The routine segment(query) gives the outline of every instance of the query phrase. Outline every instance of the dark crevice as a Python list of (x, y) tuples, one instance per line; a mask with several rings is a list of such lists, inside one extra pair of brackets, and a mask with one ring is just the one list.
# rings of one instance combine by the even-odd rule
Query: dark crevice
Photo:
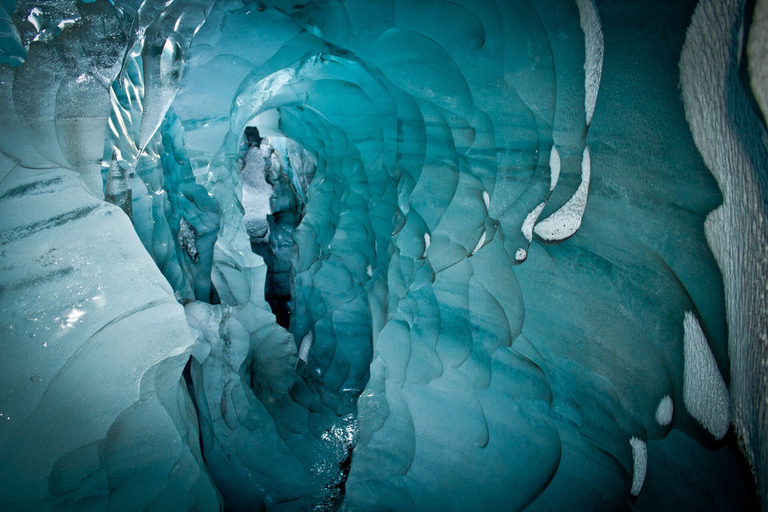
[(269, 138), (262, 137), (256, 127), (246, 127), (245, 132), (242, 179), (243, 187), (244, 226), (250, 238), (252, 251), (263, 258), (268, 269), (265, 286), (265, 298), (270, 306), (278, 324), (286, 329), (290, 329), (292, 306), (292, 272), (293, 232), (302, 219), (307, 188), (314, 174), (314, 165), (307, 171), (308, 155), (293, 142), (281, 141), (282, 153), (272, 146)]
[(200, 421), (201, 416), (199, 407), (197, 401), (197, 396), (195, 389), (194, 381), (191, 374), (191, 366), (193, 363), (193, 356), (190, 356), (182, 372), (182, 377), (185, 383), (190, 400), (195, 412), (195, 418), (197, 422), (200, 452), (203, 461), (207, 467), (207, 462), (205, 456), (205, 452), (203, 448), (203, 426)]

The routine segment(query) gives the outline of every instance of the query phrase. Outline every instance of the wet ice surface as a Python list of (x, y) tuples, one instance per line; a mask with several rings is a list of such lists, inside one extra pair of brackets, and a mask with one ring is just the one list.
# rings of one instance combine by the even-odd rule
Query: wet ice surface
[[(678, 63), (695, 2), (610, 4), (583, 0), (552, 3), (472, 2), (184, 2), (96, 3), (18, 2), (14, 29), (0, 16), (2, 58), (22, 67), (0, 66), (0, 293), (5, 375), (0, 388), (0, 503), (10, 507), (90, 504), (120, 508), (264, 510), (553, 510), (673, 510), (717, 503), (728, 509), (752, 507), (732, 444), (715, 444), (729, 430), (729, 352), (723, 279), (705, 235), (704, 222), (724, 197), (697, 149), (685, 115), (696, 111), (680, 98)], [(256, 127), (270, 146), (250, 143), (247, 127)]]
[[(102, 508), (125, 493), (125, 506), (148, 507), (177, 502), (184, 479), (196, 487), (186, 500), (204, 508), (217, 507), (218, 499), (203, 463), (197, 439), (188, 439), (185, 425), (194, 419), (178, 381), (193, 343), (182, 310), (168, 284), (136, 239), (127, 217), (119, 209), (91, 197), (74, 174), (63, 170), (36, 170), (17, 167), (4, 179), (0, 188), (2, 227), (0, 284), (3, 346), (2, 417), (0, 428), (4, 508), (23, 508), (33, 501), (45, 507), (88, 502)], [(153, 461), (148, 475), (135, 461)], [(26, 214), (10, 213), (23, 206)], [(156, 446), (167, 447), (157, 454)]]

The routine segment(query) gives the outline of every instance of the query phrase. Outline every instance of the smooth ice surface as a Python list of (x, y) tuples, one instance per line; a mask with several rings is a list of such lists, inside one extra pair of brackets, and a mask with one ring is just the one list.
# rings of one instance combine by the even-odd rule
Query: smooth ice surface
[(180, 377), (193, 343), (181, 308), (168, 284), (141, 245), (123, 211), (89, 196), (75, 173), (60, 169), (35, 170), (17, 166), (0, 184), (0, 286), (2, 301), (2, 358), (4, 362), (0, 430), (2, 509), (44, 508), (93, 507), (106, 510), (111, 501), (131, 509), (177, 507), (184, 509), (217, 509), (220, 500), (201, 457), (195, 413)]
[(546, 202), (542, 202), (533, 210), (527, 216), (524, 221), (521, 229), (526, 239), (530, 243), (533, 238), (533, 233), (534, 227), (538, 219), (546, 205)]

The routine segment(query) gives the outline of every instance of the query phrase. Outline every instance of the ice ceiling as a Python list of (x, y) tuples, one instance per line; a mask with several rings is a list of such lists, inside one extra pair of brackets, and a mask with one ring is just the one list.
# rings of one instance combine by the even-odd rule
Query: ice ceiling
[(9, 510), (689, 510), (768, 508), (768, 241), (766, 192), (768, 85), (768, 1), (718, 0), (324, 0), (296, 2), (233, 0), (0, 0), (0, 509)]

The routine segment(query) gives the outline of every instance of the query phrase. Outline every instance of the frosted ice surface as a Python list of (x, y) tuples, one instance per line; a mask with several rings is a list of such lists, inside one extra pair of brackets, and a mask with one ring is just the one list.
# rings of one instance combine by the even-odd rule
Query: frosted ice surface
[(585, 147), (582, 162), (581, 183), (572, 197), (558, 210), (535, 226), (534, 232), (544, 240), (553, 241), (563, 240), (575, 234), (581, 225), (587, 202), (591, 172), (591, 164), (589, 148)]
[[(38, 505), (54, 508), (64, 500), (74, 508), (114, 502), (125, 491), (133, 504), (143, 509), (162, 497), (196, 503), (203, 509), (214, 510), (220, 502), (200, 455), (196, 421), (180, 378), (193, 343), (180, 305), (175, 301), (172, 289), (147, 254), (123, 211), (88, 194), (75, 173), (59, 169), (37, 170), (18, 167), (0, 183), (0, 279), (3, 376), (0, 392), (4, 398), (0, 412), (11, 419), (0, 422), (0, 489), (0, 508), (11, 509), (34, 500)], [(33, 368), (26, 362), (30, 356), (36, 359)]]
[(646, 442), (636, 437), (632, 437), (630, 440), (630, 444), (632, 449), (633, 465), (632, 485), (630, 492), (632, 496), (638, 496), (640, 493), (644, 483), (648, 464), (648, 459), (647, 446)]
[(526, 239), (530, 243), (533, 238), (533, 233), (534, 227), (540, 215), (547, 203), (546, 202), (542, 202), (527, 215), (522, 225), (521, 230)]
[(559, 179), (561, 168), (561, 162), (559, 153), (555, 145), (553, 145), (551, 150), (549, 163), (550, 167), (550, 191), (553, 191), (555, 188)]
[(590, 125), (593, 116), (599, 90), (604, 56), (604, 38), (600, 18), (594, 0), (577, 0), (580, 16), (580, 22), (585, 38), (585, 61), (584, 65), (585, 77), (585, 102), (586, 124)]
[(674, 406), (672, 398), (668, 395), (661, 399), (657, 407), (655, 417), (658, 424), (663, 426), (667, 426), (671, 424), (673, 418)]
[(306, 363), (308, 359), (308, 355), (312, 345), (313, 341), (313, 335), (311, 331), (305, 335), (301, 342), (298, 355), (299, 359)]
[(768, 312), (764, 300), (768, 283), (768, 238), (766, 201), (768, 160), (766, 151), (764, 117), (753, 108), (752, 94), (762, 108), (766, 108), (765, 85), (766, 67), (753, 45), (765, 38), (765, 1), (757, 2), (754, 21), (748, 31), (747, 53), (752, 91), (745, 90), (737, 50), (741, 44), (745, 18), (741, 3), (734, 1), (703, 0), (698, 2), (688, 29), (680, 60), (680, 80), (687, 120), (697, 148), (722, 191), (722, 205), (710, 213), (705, 224), (705, 234), (723, 275), (729, 332), (728, 355), (731, 362), (729, 388), (735, 432), (755, 473), (763, 508), (768, 507), (768, 473), (765, 469), (768, 458), (768, 430), (764, 416), (756, 411), (763, 411), (768, 390), (768, 376), (764, 366), (768, 350), (765, 334), (768, 330)]
[(685, 315), (684, 322), (684, 353), (685, 357), (683, 391), (684, 403), (688, 412), (708, 431), (717, 439), (723, 438), (730, 427), (730, 404), (729, 393), (718, 368), (705, 336), (696, 317), (692, 312), (688, 311)]
[(748, 62), (751, 88), (765, 117), (768, 112), (768, 3), (759, 0), (755, 5), (754, 18), (752, 23), (749, 27), (749, 39), (747, 45)]
[(477, 244), (470, 254), (473, 255), (481, 248), (482, 248), (485, 243), (487, 235), (487, 231), (484, 231), (479, 239)]

